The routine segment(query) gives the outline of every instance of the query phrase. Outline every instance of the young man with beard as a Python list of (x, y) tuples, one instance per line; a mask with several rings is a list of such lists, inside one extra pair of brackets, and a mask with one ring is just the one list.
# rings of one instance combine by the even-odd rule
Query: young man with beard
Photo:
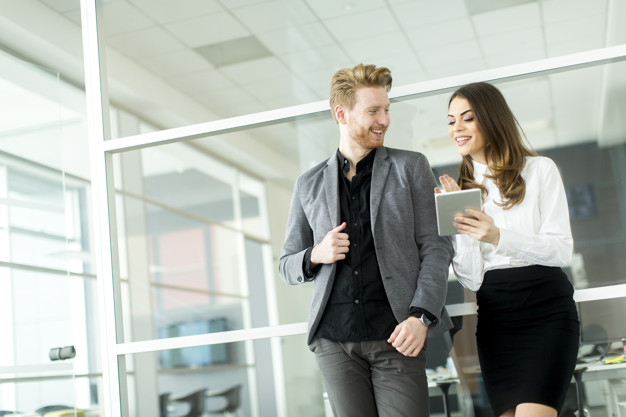
[(339, 147), (336, 153), (300, 176), (295, 185), (284, 244), (279, 263), (280, 274), (289, 285), (314, 281), (314, 291), (309, 320), (307, 343), (315, 355), (323, 377), (335, 417), (353, 416), (366, 417), (425, 417), (429, 415), (427, 379), (425, 373), (425, 337), (450, 329), (451, 323), (444, 306), (452, 249), (449, 239), (438, 236), (433, 191), (436, 183), (428, 162), (423, 154), (383, 147), (383, 141), (390, 122), (388, 93), (393, 82), (388, 68), (360, 64), (355, 67), (337, 71), (331, 81), (330, 104), (333, 116), (339, 127)]

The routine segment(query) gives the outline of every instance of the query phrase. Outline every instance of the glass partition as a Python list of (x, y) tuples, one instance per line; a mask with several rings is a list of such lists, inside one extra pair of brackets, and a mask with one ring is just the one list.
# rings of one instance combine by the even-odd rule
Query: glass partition
[[(329, 80), (336, 70), (363, 62), (392, 68), (396, 86), (603, 48), (625, 42), (618, 29), (626, 11), (608, 0), (570, 3), (564, 0), (501, 2), (474, 2), (458, 0), (440, 3), (422, 1), (352, 2), (339, 5), (332, 1), (280, 0), (253, 2), (186, 2), (182, 4), (144, 0), (124, 1), (99, 1), (99, 17), (103, 44), (107, 52), (105, 76), (113, 93), (141, 98), (132, 111), (161, 129), (176, 127), (328, 99)], [(119, 90), (119, 84), (127, 85), (128, 91)]]

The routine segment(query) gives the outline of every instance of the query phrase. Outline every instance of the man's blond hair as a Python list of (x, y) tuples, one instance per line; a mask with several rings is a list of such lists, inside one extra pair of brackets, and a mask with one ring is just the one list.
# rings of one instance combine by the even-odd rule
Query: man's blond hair
[(353, 68), (346, 68), (338, 70), (333, 76), (331, 80), (330, 97), (330, 104), (332, 115), (336, 122), (335, 107), (338, 105), (342, 105), (349, 110), (353, 109), (356, 102), (356, 92), (359, 88), (368, 87), (382, 87), (389, 93), (392, 83), (391, 71), (385, 67), (376, 68), (376, 65), (365, 65), (361, 63)]

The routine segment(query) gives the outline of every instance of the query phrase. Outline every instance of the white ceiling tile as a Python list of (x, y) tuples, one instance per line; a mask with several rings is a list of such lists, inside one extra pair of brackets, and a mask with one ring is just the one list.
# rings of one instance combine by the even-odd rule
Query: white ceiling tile
[(606, 16), (602, 14), (594, 14), (581, 18), (573, 19), (551, 23), (545, 25), (546, 40), (548, 44), (553, 44), (565, 42), (577, 39), (581, 39), (596, 38), (605, 34), (606, 22)]
[(393, 32), (378, 36), (359, 39), (354, 41), (344, 42), (343, 46), (350, 58), (357, 62), (364, 62), (376, 63), (381, 56), (405, 54), (411, 56), (413, 53), (411, 47), (403, 33), (399, 32)]
[(231, 86), (230, 87), (211, 91), (210, 94), (204, 94), (200, 101), (205, 103), (218, 114), (224, 117), (231, 117), (239, 115), (254, 113), (267, 110), (267, 106), (257, 100), (239, 87)]
[(585, 39), (571, 39), (561, 42), (554, 42), (548, 43), (548, 56), (552, 57), (557, 56), (570, 54), (604, 47), (605, 45), (605, 36), (603, 35), (593, 37), (589, 37)]
[[(443, 1), (421, 0), (402, 3), (392, 6), (395, 15), (404, 29), (420, 27), (424, 25), (433, 25), (463, 18), (467, 20), (469, 15), (464, 0), (449, 0)], [(446, 24), (445, 29), (449, 31), (457, 31), (453, 25)]]
[(171, 77), (169, 82), (178, 88), (191, 95), (204, 98), (209, 97), (214, 91), (229, 88), (234, 88), (235, 86), (229, 79), (225, 77), (217, 70), (208, 70), (176, 77)]
[(435, 60), (431, 61), (425, 60), (423, 62), (428, 79), (433, 79), (480, 71), (487, 69), (485, 62), (481, 57), (477, 56), (467, 57), (463, 60), (458, 62), (445, 62), (445, 60)]
[(456, 50), (456, 46), (452, 44), (474, 40), (476, 37), (471, 22), (467, 19), (456, 19), (445, 24), (425, 25), (406, 30), (409, 41), (419, 50), (432, 48), (437, 46), (450, 45), (450, 48), (445, 48), (451, 53)]
[(129, 0), (145, 14), (154, 20), (159, 23), (168, 23), (193, 18), (202, 15), (211, 14), (224, 11), (224, 8), (219, 4), (218, 0), (178, 0), (174, 1), (170, 0)]
[(232, 10), (232, 13), (252, 32), (256, 34), (267, 32), (291, 26), (296, 27), (300, 25), (313, 22), (317, 20), (307, 7), (299, 0), (292, 0), (288, 1), (278, 0), (256, 4), (252, 6), (244, 7)]
[(229, 9), (234, 9), (247, 6), (253, 5), (255, 4), (268, 2), (273, 0), (227, 0), (228, 2), (227, 4)]
[(263, 33), (257, 35), (258, 39), (271, 51), (276, 55), (288, 54), (332, 44), (333, 40), (328, 33), (325, 28), (318, 23), (314, 23), (296, 27), (289, 27), (270, 32)]
[(546, 58), (543, 46), (535, 49), (512, 50), (498, 54), (487, 55), (485, 59), (489, 68), (494, 68), (538, 60)]
[(184, 45), (167, 32), (159, 27), (152, 27), (152, 28), (129, 32), (107, 38), (107, 44), (133, 59), (142, 58), (184, 49)]
[(340, 18), (330, 19), (326, 21), (326, 25), (335, 38), (340, 42), (345, 42), (362, 38), (363, 37), (371, 37), (378, 35), (395, 31), (397, 26), (396, 20), (387, 8), (382, 8)]
[(102, 25), (104, 35), (113, 35), (154, 26), (154, 22), (129, 3), (122, 1), (109, 1), (103, 3), (102, 13), (98, 22)]
[(486, 57), (502, 54), (515, 54), (518, 50), (537, 49), (543, 50), (544, 41), (543, 39), (541, 27), (535, 27), (522, 30), (512, 31), (494, 36), (486, 36), (481, 38), (479, 42)]
[(586, 17), (590, 15), (599, 14), (606, 15), (607, 0), (596, 0), (592, 1), (586, 0), (543, 0), (541, 4), (544, 22), (550, 23)]
[(249, 32), (228, 13), (216, 13), (165, 25), (164, 27), (189, 46), (193, 48), (205, 45), (217, 43), (242, 37), (248, 36)]
[(39, 0), (59, 13), (63, 13), (74, 10), (80, 10), (80, 0)]
[(302, 73), (301, 72), (300, 76), (304, 83), (308, 86), (314, 91), (321, 95), (321, 99), (329, 99), (330, 81), (332, 76), (336, 71), (343, 67), (337, 67), (339, 68), (329, 69), (315, 70), (310, 72)]
[(188, 49), (184, 49), (171, 53), (163, 54), (137, 60), (149, 70), (159, 76), (165, 78), (196, 72), (209, 70), (213, 68), (211, 64), (194, 51)]
[(420, 50), (418, 53), (418, 57), (423, 64), (428, 68), (444, 66), (454, 66), (458, 72), (466, 72), (465, 65), (466, 62), (472, 62), (482, 58), (482, 53), (476, 41), (468, 41), (466, 42), (459, 42), (454, 45), (454, 49), (444, 48), (439, 47)]
[(280, 61), (274, 57), (268, 57), (221, 67), (221, 72), (238, 84), (246, 84), (279, 78), (285, 79), (286, 82), (292, 75), (288, 68)]
[(347, 17), (353, 15), (362, 13), (371, 10), (381, 8), (381, 0), (306, 0), (306, 2), (314, 11), (317, 16), (322, 20), (331, 18), (342, 17)]
[(538, 3), (529, 3), (519, 6), (501, 9), (495, 11), (473, 15), (472, 19), (477, 35), (482, 37), (515, 31), (531, 27), (538, 27), (542, 25), (540, 11)]
[(330, 73), (328, 80), (329, 83), (331, 75), (340, 68), (353, 67), (358, 64), (347, 57), (343, 50), (337, 46), (332, 45), (312, 50), (283, 56), (282, 58), (286, 64), (294, 73), (305, 74), (313, 72), (325, 71), (326, 73)]
[(287, 79), (281, 78), (277, 78), (266, 80), (260, 83), (246, 84), (241, 87), (253, 96), (262, 101), (268, 98), (287, 97), (302, 97), (311, 96), (311, 90), (300, 81), (294, 78)]

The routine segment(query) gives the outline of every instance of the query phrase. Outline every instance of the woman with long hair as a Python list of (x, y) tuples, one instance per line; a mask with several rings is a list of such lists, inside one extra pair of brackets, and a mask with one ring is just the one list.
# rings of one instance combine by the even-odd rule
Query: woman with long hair
[(471, 83), (460, 88), (450, 97), (448, 109), (449, 133), (462, 157), (457, 181), (445, 174), (439, 178), (444, 192), (473, 188), (482, 189), (483, 210), (469, 210), (454, 219), (458, 233), (452, 238), (455, 251), (453, 266), (459, 281), (466, 287), (475, 291), (478, 308), (477, 345), (483, 380), (490, 403), (496, 416), (555, 417), (562, 405), (575, 368), (579, 337), (579, 323), (571, 284), (561, 268), (571, 259), (573, 247), (566, 196), (558, 168), (551, 159), (537, 155), (525, 142), (522, 130), (500, 91), (489, 83)]

